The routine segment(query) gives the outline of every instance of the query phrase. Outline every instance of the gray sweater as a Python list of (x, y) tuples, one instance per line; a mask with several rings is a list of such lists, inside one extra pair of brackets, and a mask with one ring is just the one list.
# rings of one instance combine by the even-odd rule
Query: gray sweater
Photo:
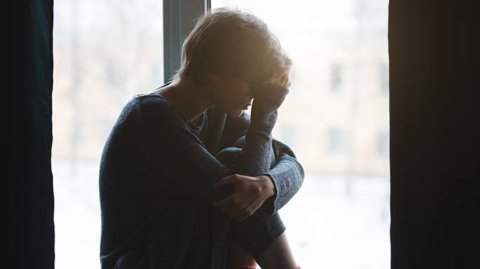
[[(265, 174), (271, 177), (275, 187), (275, 195), (266, 201), (257, 214), (274, 214), (293, 197), (302, 184), (304, 175), (303, 170), (290, 149), (285, 145), (271, 138), (271, 133), (277, 117), (276, 107), (268, 103), (260, 104), (260, 98), (254, 102), (251, 122), (245, 114), (238, 118), (228, 117), (214, 107), (202, 115), (202, 124), (195, 126), (187, 120), (164, 98), (156, 94), (136, 96), (125, 106), (114, 127), (105, 146), (100, 167), (100, 191), (102, 218), (101, 251), (102, 268), (130, 268), (139, 268), (143, 266), (163, 268), (220, 268), (224, 265), (226, 244), (225, 240), (223, 225), (228, 226), (230, 219), (212, 207), (210, 203), (229, 195), (234, 190), (214, 188), (213, 184), (224, 176), (235, 173), (255, 176)], [(214, 157), (222, 149), (230, 146), (245, 134), (245, 142), (242, 151), (233, 163), (227, 167)]]

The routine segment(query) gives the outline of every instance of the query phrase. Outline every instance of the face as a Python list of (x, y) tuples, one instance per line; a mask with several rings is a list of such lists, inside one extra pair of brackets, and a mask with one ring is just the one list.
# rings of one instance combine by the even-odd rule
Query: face
[(252, 103), (253, 98), (251, 92), (251, 86), (246, 79), (234, 78), (223, 76), (210, 76), (209, 82), (207, 87), (210, 97), (214, 103), (218, 105), (219, 109), (231, 116), (238, 117), (242, 114), (242, 111), (247, 109)]

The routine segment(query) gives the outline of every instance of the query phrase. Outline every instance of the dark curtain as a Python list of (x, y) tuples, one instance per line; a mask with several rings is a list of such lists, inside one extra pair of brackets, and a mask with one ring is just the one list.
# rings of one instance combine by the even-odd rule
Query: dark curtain
[(15, 0), (9, 2), (9, 40), (10, 46), (9, 61), (4, 70), (9, 70), (9, 108), (8, 112), (9, 126), (2, 129), (10, 136), (4, 140), (4, 153), (8, 147), (7, 184), (8, 188), (7, 201), (9, 214), (8, 219), (8, 227), (5, 238), (8, 238), (8, 258), (13, 266), (4, 265), (9, 263), (2, 262), (2, 268), (30, 268), (41, 269), (54, 267), (54, 249), (53, 194), (51, 164), (52, 122), (52, 103), (51, 99), (53, 66), (52, 43), (53, 0)]
[(389, 17), (389, 42), (391, 93), (390, 98), (391, 144), (391, 231), (392, 269), (463, 268), (480, 268), (480, 183), (480, 106), (479, 29), (480, 25), (479, 6), (475, 1), (411, 0), (390, 0)]

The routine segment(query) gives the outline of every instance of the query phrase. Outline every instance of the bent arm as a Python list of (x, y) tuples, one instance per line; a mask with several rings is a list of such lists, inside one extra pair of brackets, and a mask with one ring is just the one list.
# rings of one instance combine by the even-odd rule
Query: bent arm
[(258, 116), (247, 130), (245, 146), (239, 156), (231, 166), (224, 165), (208, 152), (200, 140), (193, 134), (189, 130), (184, 119), (174, 110), (163, 107), (157, 102), (165, 102), (162, 98), (149, 97), (142, 100), (137, 104), (135, 118), (136, 128), (140, 129), (134, 133), (139, 137), (130, 140), (141, 153), (147, 155), (153, 169), (145, 169), (152, 179), (161, 178), (161, 174), (166, 174), (170, 178), (175, 180), (158, 182), (158, 188), (168, 189), (170, 193), (178, 194), (178, 198), (198, 202), (206, 201), (213, 202), (225, 197), (233, 192), (233, 189), (219, 189), (213, 186), (217, 181), (226, 176), (234, 173), (245, 174), (251, 174), (261, 167), (269, 166), (273, 152), (271, 145), (272, 141), (271, 132), (275, 123), (277, 114), (276, 110), (265, 112)]
[[(273, 215), (292, 199), (301, 187), (304, 180), (304, 170), (302, 166), (298, 161), (292, 149), (285, 144), (275, 139), (272, 139), (272, 149), (274, 153), (272, 163), (269, 169), (263, 171), (259, 169), (257, 175), (261, 175), (261, 174), (269, 176), (274, 185), (275, 191), (274, 195), (265, 201), (261, 209), (268, 214)], [(225, 138), (222, 147), (227, 147), (235, 143), (234, 141), (239, 141), (241, 136), (245, 135), (247, 130), (250, 125), (250, 119), (245, 113), (240, 118), (228, 117), (225, 126)]]
[(265, 212), (270, 215), (274, 214), (290, 201), (290, 200), (298, 191), (302, 185), (304, 180), (304, 171), (301, 165), (297, 160), (297, 159), (287, 154), (283, 154), (273, 168), (265, 174), (269, 176), (273, 181), (275, 190), (274, 195), (265, 202)]

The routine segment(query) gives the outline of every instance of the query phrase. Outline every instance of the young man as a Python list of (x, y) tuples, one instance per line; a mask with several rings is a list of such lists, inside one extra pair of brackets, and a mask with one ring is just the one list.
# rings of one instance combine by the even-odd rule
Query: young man
[[(303, 169), (288, 146), (272, 139), (271, 132), (277, 119), (277, 110), (288, 92), (290, 60), (283, 52), (278, 41), (269, 31), (266, 25), (253, 15), (237, 10), (217, 9), (200, 18), (184, 44), (182, 65), (172, 82), (149, 94), (136, 96), (124, 108), (116, 123), (104, 148), (100, 171), (100, 191), (102, 216), (101, 260), (103, 268), (207, 268), (218, 269), (255, 268), (255, 261), (263, 268), (289, 269), (298, 268), (283, 233), (285, 228), (277, 212), (299, 189), (303, 181)], [(250, 120), (244, 111), (253, 101)]]

